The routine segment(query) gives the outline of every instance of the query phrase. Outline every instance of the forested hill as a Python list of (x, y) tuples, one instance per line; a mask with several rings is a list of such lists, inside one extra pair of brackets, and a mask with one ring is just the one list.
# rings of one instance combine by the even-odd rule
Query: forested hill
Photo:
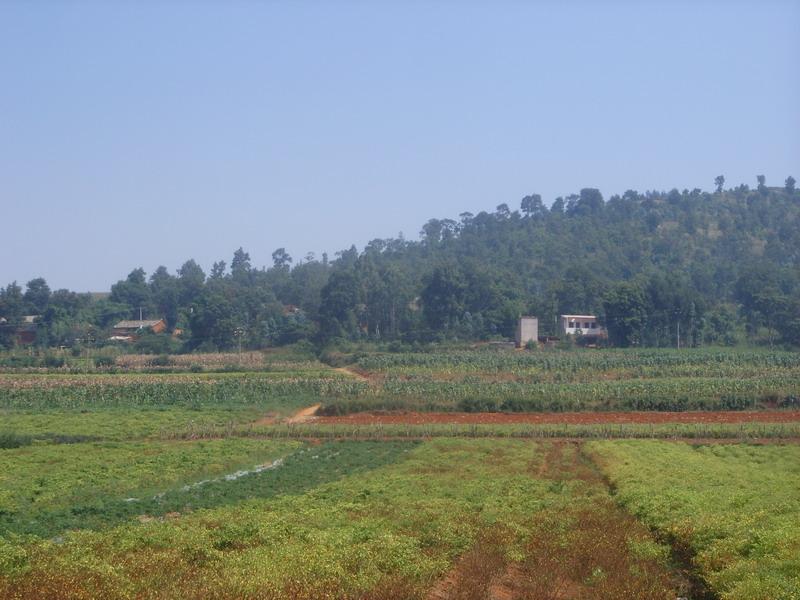
[[(555, 316), (561, 313), (597, 313), (607, 322), (614, 344), (674, 345), (678, 322), (684, 339), (692, 344), (800, 342), (800, 195), (791, 176), (782, 188), (767, 187), (760, 176), (758, 188), (724, 189), (719, 177), (716, 191), (629, 192), (604, 200), (599, 190), (589, 188), (554, 202), (549, 210), (538, 195), (525, 196), (516, 210), (503, 203), (493, 211), (427, 221), (417, 242), (400, 239), (372, 240), (361, 253), (354, 247), (336, 254), (335, 260), (309, 258), (294, 265), (283, 249), (275, 250), (271, 269), (253, 269), (248, 253), (239, 248), (229, 267), (221, 260), (207, 274), (191, 259), (173, 275), (163, 266), (149, 276), (139, 268), (113, 286), (109, 297), (98, 300), (62, 290), (51, 293), (42, 279), (32, 280), (24, 291), (13, 283), (0, 292), (0, 314), (11, 323), (24, 314), (41, 314), (39, 343), (70, 345), (75, 338), (102, 338), (116, 319), (137, 317), (140, 306), (147, 317), (166, 317), (170, 328), (181, 328), (183, 349), (231, 347), (238, 342), (237, 331), (246, 346), (261, 347), (305, 338), (324, 343), (338, 338), (391, 340), (482, 339), (512, 335), (516, 319), (521, 313), (539, 316), (541, 333), (554, 333)], [(10, 344), (7, 326), (2, 341)]]

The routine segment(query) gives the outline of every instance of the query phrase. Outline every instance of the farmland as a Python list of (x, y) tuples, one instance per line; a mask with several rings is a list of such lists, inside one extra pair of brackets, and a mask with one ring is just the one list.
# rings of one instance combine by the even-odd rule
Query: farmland
[(619, 502), (647, 524), (666, 535), (695, 556), (695, 563), (715, 589), (727, 598), (767, 599), (800, 597), (800, 452), (797, 446), (696, 446), (632, 441), (611, 443), (590, 443), (589, 450), (597, 454), (605, 472), (616, 489)]
[[(153, 371), (141, 357), (121, 360), (113, 369), (76, 367), (6, 372), (0, 378), (0, 598), (420, 598), (590, 598), (797, 599), (800, 537), (800, 413), (796, 405), (800, 364), (796, 354), (778, 351), (694, 350), (508, 352), (464, 349), (427, 353), (357, 355), (337, 369), (310, 358), (248, 356), (242, 368), (230, 368), (231, 356), (169, 359), (169, 370)], [(288, 418), (310, 405), (321, 405), (319, 417)]]
[(431, 411), (502, 411), (506, 412), (604, 410), (740, 410), (769, 405), (796, 405), (800, 386), (800, 358), (797, 353), (695, 349), (678, 350), (647, 350), (512, 352), (495, 350), (369, 355), (357, 359), (353, 369), (375, 383), (368, 394), (340, 398), (325, 405), (322, 413), (331, 415), (370, 410), (409, 409)]

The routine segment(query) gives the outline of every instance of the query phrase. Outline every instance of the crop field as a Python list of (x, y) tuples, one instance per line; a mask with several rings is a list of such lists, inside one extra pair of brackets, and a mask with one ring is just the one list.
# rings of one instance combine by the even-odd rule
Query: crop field
[(796, 549), (800, 539), (800, 446), (704, 445), (650, 441), (577, 442), (442, 438), (423, 442), (375, 441), (311, 443), (228, 440), (218, 442), (72, 445), (66, 456), (50, 446), (7, 450), (9, 473), (0, 482), (3, 502), (0, 525), (0, 591), (4, 598), (611, 598), (701, 598), (758, 599), (796, 598), (800, 573)]
[(591, 442), (588, 449), (596, 456), (615, 489), (617, 500), (633, 514), (694, 556), (694, 563), (711, 585), (722, 597), (747, 599), (800, 598), (800, 448), (796, 446), (772, 446), (726, 445), (704, 446), (633, 441)]
[[(314, 361), (268, 356), (260, 369), (152, 372), (135, 366), (125, 372), (14, 372), (0, 376), (0, 598), (33, 599), (290, 598), (309, 599), (591, 599), (794, 600), (800, 598), (800, 411), (796, 409), (798, 356), (781, 352), (644, 351), (503, 352), (479, 350), (417, 354), (365, 355), (347, 367), (335, 369)], [(674, 412), (623, 409), (651, 397), (670, 398)], [(730, 384), (739, 396), (708, 394)], [(644, 408), (663, 408), (661, 400)]]
[(0, 375), (0, 409), (51, 409), (168, 406), (212, 407), (254, 405), (267, 402), (278, 408), (294, 409), (297, 398), (318, 399), (322, 415), (339, 415), (368, 410), (458, 411), (466, 412), (750, 410), (764, 408), (800, 408), (800, 355), (791, 352), (690, 349), (682, 350), (592, 350), (519, 352), (491, 350), (365, 355), (347, 369), (333, 369), (312, 360), (288, 361), (274, 355), (259, 371), (192, 373), (66, 373), (53, 369), (44, 374), (21, 373)]
[[(413, 442), (340, 442), (297, 449), (280, 466), (234, 480), (176, 490), (165, 502), (151, 501), (132, 522), (121, 524), (113, 511), (105, 515), (108, 527), (79, 531), (57, 533), (52, 522), (48, 540), (10, 536), (3, 549), (6, 574), (0, 586), (5, 597), (55, 597), (68, 592), (71, 597), (277, 597), (396, 597), (423, 598), (440, 586), (446, 598), (478, 586), (505, 585), (511, 590), (541, 589), (553, 592), (567, 585), (604, 594), (631, 583), (647, 597), (669, 597), (673, 585), (669, 553), (640, 525), (599, 545), (606, 547), (621, 540), (626, 544), (611, 557), (603, 557), (602, 548), (584, 550), (609, 564), (586, 565), (576, 573), (567, 567), (544, 582), (536, 576), (552, 568), (539, 535), (552, 531), (549, 553), (563, 546), (583, 547), (581, 525), (591, 520), (588, 507), (598, 505), (613, 518), (624, 519), (594, 475), (582, 476), (579, 449), (571, 445), (543, 446), (532, 442), (439, 440), (422, 444)], [(491, 573), (458, 572), (464, 560), (484, 564)], [(264, 449), (273, 455), (279, 448)]]
[(742, 410), (763, 407), (800, 407), (800, 355), (790, 352), (692, 349), (680, 350), (590, 350), (517, 352), (505, 350), (491, 350), (369, 355), (360, 358), (352, 369), (373, 383), (369, 393), (335, 399), (323, 405), (323, 414), (335, 415), (372, 410), (460, 411), (473, 412), (496, 411), (510, 412), (604, 410), (645, 410), (668, 411), (695, 410)]
[(39, 356), (32, 356), (24, 353), (6, 352), (0, 353), (0, 373), (140, 373), (220, 372), (309, 371), (325, 367), (306, 352), (288, 348), (272, 351), (256, 351), (233, 353), (213, 353), (166, 355), (138, 354), (122, 354), (121, 348), (102, 348), (88, 355), (73, 356), (65, 351), (51, 351)]

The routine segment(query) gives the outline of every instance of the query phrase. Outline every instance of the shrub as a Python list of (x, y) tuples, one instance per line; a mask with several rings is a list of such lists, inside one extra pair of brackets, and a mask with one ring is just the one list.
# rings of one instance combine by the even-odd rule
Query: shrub
[(458, 403), (459, 410), (466, 412), (496, 412), (498, 409), (497, 401), (493, 399), (483, 398), (465, 398)]
[(50, 368), (60, 368), (64, 366), (65, 362), (63, 357), (58, 356), (46, 355), (43, 361), (44, 366)]
[(170, 366), (171, 362), (169, 355), (164, 354), (160, 354), (149, 361), (149, 366), (154, 366), (163, 367)]

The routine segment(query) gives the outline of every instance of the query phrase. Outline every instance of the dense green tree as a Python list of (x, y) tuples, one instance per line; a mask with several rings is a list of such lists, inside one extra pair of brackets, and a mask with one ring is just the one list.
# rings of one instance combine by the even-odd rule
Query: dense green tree
[(231, 264), (231, 275), (235, 281), (243, 281), (249, 278), (252, 268), (249, 254), (241, 247), (235, 251)]
[[(97, 325), (100, 329), (109, 329), (120, 320), (132, 318), (131, 307), (127, 304), (116, 302), (108, 298), (97, 300), (92, 306), (88, 314), (89, 323)], [(138, 309), (136, 316), (138, 318)]]
[(191, 334), (189, 345), (191, 349), (220, 350), (232, 348), (235, 344), (235, 331), (240, 324), (235, 317), (232, 304), (222, 290), (205, 290), (194, 302), (191, 308), (189, 319)]
[(44, 278), (37, 278), (28, 282), (26, 288), (23, 298), (26, 310), (31, 314), (40, 315), (47, 309), (50, 299), (51, 291)]
[(520, 209), (527, 217), (541, 216), (545, 214), (546, 210), (539, 194), (531, 194), (523, 198), (521, 202)]
[(460, 269), (454, 264), (445, 264), (435, 267), (429, 276), (423, 279), (423, 287), (421, 293), (422, 308), (425, 321), (429, 328), (436, 330), (445, 329), (451, 326), (455, 320), (463, 316), (465, 308), (466, 282)]
[(321, 291), (321, 306), (319, 312), (321, 338), (326, 341), (336, 338), (355, 336), (358, 332), (357, 306), (359, 299), (358, 295), (359, 285), (355, 272), (351, 269), (345, 269), (332, 273), (328, 281)]
[(735, 290), (736, 299), (741, 303), (742, 311), (746, 318), (751, 334), (755, 333), (757, 327), (762, 326), (768, 330), (770, 343), (772, 343), (777, 335), (781, 316), (785, 315), (787, 306), (789, 306), (789, 298), (781, 285), (786, 283), (786, 279), (778, 268), (770, 264), (758, 263), (750, 266), (743, 272), (736, 283)]
[(764, 175), (758, 175), (757, 178), (758, 185), (757, 188), (758, 192), (762, 195), (768, 195), (769, 191), (766, 185), (766, 179)]
[(150, 278), (150, 285), (152, 301), (156, 312), (151, 316), (164, 318), (170, 331), (176, 326), (179, 317), (180, 289), (178, 279), (169, 273), (165, 266), (159, 266)]
[(292, 261), (291, 256), (286, 252), (285, 248), (277, 248), (272, 254), (272, 258), (274, 267), (280, 269), (289, 269), (291, 265)]
[(778, 316), (778, 329), (783, 342), (796, 346), (800, 346), (800, 298), (795, 297), (793, 298), (787, 298), (781, 313)]
[(602, 213), (604, 207), (604, 203), (602, 195), (598, 189), (590, 188), (583, 188), (578, 196), (574, 201), (568, 212), (577, 216), (596, 216)]
[(43, 314), (40, 326), (42, 343), (61, 344), (89, 336), (90, 328), (102, 340), (119, 318), (137, 318), (141, 306), (145, 317), (166, 316), (170, 324), (184, 329), (185, 349), (255, 347), (307, 338), (325, 341), (338, 337), (381, 340), (482, 339), (511, 336), (519, 314), (538, 315), (542, 334), (554, 335), (559, 313), (605, 313), (614, 343), (654, 345), (732, 343), (744, 341), (796, 343), (797, 301), (800, 293), (800, 207), (792, 178), (783, 188), (767, 188), (752, 192), (746, 184), (726, 191), (720, 175), (715, 194), (700, 190), (628, 191), (605, 202), (599, 191), (591, 187), (555, 200), (548, 211), (537, 194), (524, 197), (518, 212), (501, 203), (494, 212), (461, 213), (458, 219), (436, 218), (424, 224), (419, 242), (402, 237), (371, 240), (360, 253), (354, 246), (318, 261), (311, 255), (293, 266), (284, 248), (275, 251), (271, 268), (254, 269), (244, 249), (237, 250), (229, 273), (223, 260), (215, 263), (208, 279), (195, 261), (187, 261), (174, 276), (161, 267), (148, 279), (141, 268), (114, 284), (109, 298), (75, 294), (64, 290), (45, 294), (38, 283), (24, 294), (15, 284), (0, 291), (0, 317), (7, 318), (5, 345), (23, 314)]
[(647, 302), (644, 290), (637, 282), (621, 282), (610, 288), (603, 297), (603, 314), (605, 324), (608, 330), (609, 340), (615, 345), (622, 347), (637, 345), (641, 342), (647, 318)]
[(191, 301), (195, 297), (201, 292), (204, 286), (206, 278), (203, 270), (192, 258), (183, 264), (178, 270), (178, 293), (179, 301), (182, 306), (187, 306)]
[(213, 264), (210, 275), (210, 279), (217, 280), (222, 279), (225, 275), (227, 266), (225, 261), (218, 261)]
[(137, 268), (130, 272), (126, 279), (118, 282), (111, 287), (110, 301), (114, 303), (123, 304), (129, 306), (129, 313), (128, 318), (138, 318), (140, 311), (143, 317), (153, 316), (152, 299), (151, 290), (147, 283), (145, 270), (141, 268)]
[(13, 347), (15, 340), (15, 328), (20, 322), (24, 314), (24, 303), (22, 289), (15, 281), (6, 286), (4, 289), (0, 289), (0, 325), (0, 347), (7, 348)]

